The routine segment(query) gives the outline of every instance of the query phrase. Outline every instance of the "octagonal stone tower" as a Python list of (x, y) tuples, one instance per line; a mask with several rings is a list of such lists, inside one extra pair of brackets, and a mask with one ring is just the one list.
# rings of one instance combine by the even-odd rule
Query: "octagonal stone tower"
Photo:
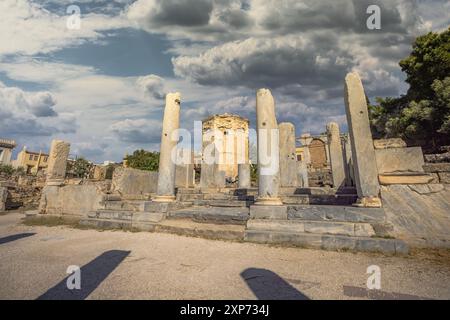
[(216, 150), (215, 154), (217, 167), (215, 168), (219, 171), (224, 171), (226, 178), (235, 179), (238, 175), (238, 164), (249, 164), (249, 142), (248, 138), (249, 132), (249, 120), (237, 115), (225, 113), (220, 115), (214, 115), (202, 121), (202, 136), (203, 150), (212, 143), (214, 143)]

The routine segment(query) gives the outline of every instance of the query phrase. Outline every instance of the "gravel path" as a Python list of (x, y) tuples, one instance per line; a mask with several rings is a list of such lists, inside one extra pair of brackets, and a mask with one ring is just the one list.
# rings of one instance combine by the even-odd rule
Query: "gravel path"
[[(0, 299), (72, 298), (77, 299), (278, 299), (322, 299), (413, 298), (450, 299), (450, 251), (416, 252), (406, 257), (398, 257), (368, 254), (274, 247), (245, 243), (216, 241), (165, 234), (112, 231), (82, 230), (61, 227), (25, 226), (20, 223), (23, 214), (16, 212), (0, 216)], [(70, 291), (66, 289), (66, 271), (69, 265), (81, 266), (81, 290)], [(381, 291), (366, 291), (367, 266), (376, 265), (381, 268)]]

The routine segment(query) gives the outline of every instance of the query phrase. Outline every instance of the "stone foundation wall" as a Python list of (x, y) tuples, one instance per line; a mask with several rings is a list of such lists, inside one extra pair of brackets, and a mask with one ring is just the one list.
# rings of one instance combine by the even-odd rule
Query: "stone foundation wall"
[(82, 216), (86, 216), (91, 212), (95, 211), (101, 208), (104, 202), (107, 190), (109, 189), (109, 182), (94, 182), (86, 181), (81, 184), (76, 184), (60, 186), (46, 186), (43, 190), (39, 211), (43, 214), (67, 215)]

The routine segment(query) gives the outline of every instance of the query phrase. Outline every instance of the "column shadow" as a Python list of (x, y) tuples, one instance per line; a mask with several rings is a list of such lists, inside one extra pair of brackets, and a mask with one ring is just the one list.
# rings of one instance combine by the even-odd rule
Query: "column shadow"
[(114, 250), (105, 252), (87, 264), (80, 268), (81, 272), (81, 289), (75, 289), (71, 290), (67, 288), (67, 279), (72, 275), (69, 275), (59, 283), (37, 298), (37, 300), (83, 300), (87, 298), (130, 253), (130, 251)]
[(309, 300), (309, 298), (291, 285), (278, 275), (270, 270), (255, 268), (248, 268), (241, 273), (241, 276), (252, 291), (259, 300)]
[(12, 235), (6, 237), (0, 238), (0, 244), (3, 244), (14, 241), (29, 237), (34, 235), (37, 233), (22, 233), (18, 234)]

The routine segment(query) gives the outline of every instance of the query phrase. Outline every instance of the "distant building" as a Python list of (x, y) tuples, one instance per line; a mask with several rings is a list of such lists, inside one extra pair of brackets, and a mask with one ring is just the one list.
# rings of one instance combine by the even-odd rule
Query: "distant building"
[(41, 151), (37, 152), (28, 151), (25, 146), (19, 153), (16, 160), (13, 162), (13, 166), (16, 168), (22, 167), (27, 173), (36, 173), (43, 170), (47, 168), (48, 164), (48, 159), (49, 155)]
[(225, 113), (225, 114), (212, 116), (202, 121), (203, 145), (202, 155), (205, 157), (205, 148), (213, 143), (216, 147), (216, 151), (220, 152), (216, 156), (216, 161), (218, 161), (218, 166), (219, 170), (224, 171), (227, 178), (235, 178), (238, 174), (238, 163), (249, 163), (249, 144), (248, 140), (249, 130), (249, 120), (236, 115)]
[(11, 158), (13, 149), (16, 147), (16, 142), (13, 140), (4, 139), (0, 139), (0, 164), (6, 165), (10, 165), (11, 163)]
[(329, 161), (328, 139), (327, 135), (322, 135), (312, 136), (309, 134), (302, 134), (300, 138), (297, 138), (297, 141), (300, 142), (301, 146), (297, 148), (297, 159), (306, 163), (310, 167), (318, 169), (326, 168), (330, 166)]

